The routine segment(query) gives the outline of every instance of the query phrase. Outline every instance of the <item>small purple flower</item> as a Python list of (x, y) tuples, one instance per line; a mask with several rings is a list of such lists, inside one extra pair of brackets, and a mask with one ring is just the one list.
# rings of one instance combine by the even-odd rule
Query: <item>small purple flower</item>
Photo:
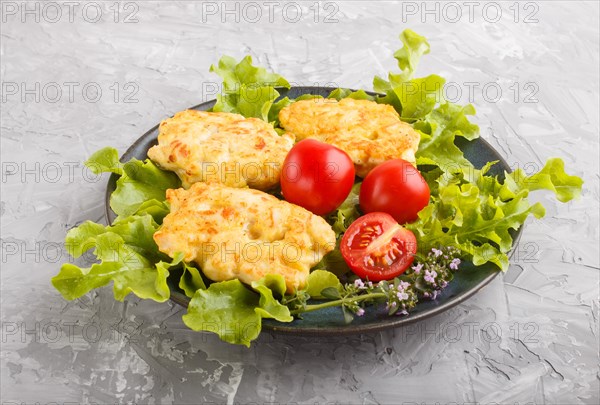
[(403, 300), (407, 300), (409, 297), (407, 293), (403, 292), (398, 292), (396, 295), (398, 299), (402, 301)]
[(446, 288), (448, 284), (446, 281), (443, 281), (440, 286), (442, 288)]
[(361, 289), (365, 287), (363, 281), (361, 279), (357, 279), (356, 281), (355, 279), (354, 286), (357, 288)]
[(458, 270), (458, 267), (461, 262), (462, 261), (458, 258), (454, 258), (450, 264), (449, 266), (451, 270)]
[(356, 315), (359, 316), (363, 316), (365, 312), (366, 311), (362, 308), (360, 308), (356, 311)]
[(434, 248), (433, 247), (431, 251), (434, 253), (435, 257), (439, 257), (443, 252), (441, 250)]
[(400, 281), (397, 288), (398, 291), (401, 292), (405, 291), (410, 285), (411, 284), (405, 281)]
[(435, 278), (437, 275), (438, 274), (434, 271), (436, 270), (428, 271), (430, 270), (425, 270), (425, 274), (424, 279), (425, 281), (431, 284), (434, 284), (435, 282)]
[(370, 280), (367, 284), (369, 288), (372, 288), (373, 286), (373, 284)]
[(417, 264), (416, 266), (412, 266), (412, 268), (416, 274), (419, 274), (422, 268), (423, 268), (423, 264), (421, 263)]
[(434, 300), (436, 299), (439, 293), (439, 291), (438, 290), (434, 290), (432, 293), (432, 295), (431, 299)]

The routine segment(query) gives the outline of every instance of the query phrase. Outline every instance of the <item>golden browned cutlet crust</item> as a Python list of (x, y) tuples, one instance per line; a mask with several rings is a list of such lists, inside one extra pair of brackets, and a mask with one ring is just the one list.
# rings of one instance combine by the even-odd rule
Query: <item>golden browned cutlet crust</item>
[(158, 145), (151, 147), (147, 155), (162, 168), (173, 171), (181, 178), (183, 187), (188, 188), (196, 182), (222, 183), (234, 187), (250, 187), (262, 190), (268, 190), (278, 184), (283, 162), (287, 154), (294, 144), (294, 136), (289, 134), (278, 135), (271, 124), (256, 118), (246, 118), (239, 114), (190, 110), (177, 113), (174, 117), (162, 121), (159, 128)]
[(399, 115), (392, 106), (365, 100), (356, 100), (347, 98), (339, 101), (332, 99), (318, 99), (302, 100), (291, 104), (280, 111), (279, 116), (282, 128), (296, 136), (297, 140), (312, 138), (331, 144), (345, 151), (351, 158), (355, 164), (356, 174), (361, 177), (365, 177), (374, 167), (388, 160), (401, 158), (414, 164), (420, 136), (410, 125), (400, 120)]
[(178, 252), (182, 252), (186, 262), (196, 262), (208, 278), (214, 281), (231, 280), (237, 278), (248, 284), (270, 274), (280, 274), (285, 278), (288, 293), (305, 286), (310, 270), (327, 253), (335, 248), (335, 234), (330, 225), (322, 218), (300, 207), (260, 191), (246, 188), (234, 188), (216, 183), (196, 183), (189, 189), (166, 190), (171, 212), (164, 219), (162, 227), (153, 235), (160, 250), (172, 257)]

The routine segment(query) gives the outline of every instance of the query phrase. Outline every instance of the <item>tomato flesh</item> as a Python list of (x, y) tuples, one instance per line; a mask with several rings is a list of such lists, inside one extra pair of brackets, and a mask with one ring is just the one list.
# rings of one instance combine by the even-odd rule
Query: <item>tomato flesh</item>
[(388, 213), (371, 213), (357, 219), (350, 226), (343, 236), (340, 248), (345, 261), (353, 272), (361, 278), (367, 278), (372, 281), (378, 281), (390, 279), (401, 274), (412, 264), (417, 248), (416, 238), (412, 232), (399, 225)]

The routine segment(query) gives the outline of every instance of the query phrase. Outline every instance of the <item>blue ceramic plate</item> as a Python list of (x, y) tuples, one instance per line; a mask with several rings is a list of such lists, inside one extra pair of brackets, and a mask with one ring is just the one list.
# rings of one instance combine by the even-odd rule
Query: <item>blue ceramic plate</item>
[[(463, 263), (452, 281), (435, 300), (421, 300), (408, 316), (388, 316), (384, 306), (372, 308), (361, 317), (356, 317), (351, 324), (345, 324), (341, 310), (337, 308), (329, 308), (304, 314), (302, 319), (297, 319), (290, 323), (282, 323), (269, 319), (263, 320), (263, 327), (274, 332), (318, 336), (352, 334), (381, 330), (406, 325), (438, 314), (466, 300), (480, 290), (497, 276), (499, 271), (495, 265), (487, 264), (476, 268), (470, 263)], [(491, 169), (491, 174), (502, 175), (504, 171), (511, 172), (507, 163), (491, 145), (481, 138), (470, 142), (459, 137), (456, 142), (466, 157), (476, 168), (480, 168), (490, 161), (500, 161)], [(157, 143), (158, 129), (157, 125), (138, 139), (125, 153), (121, 159), (124, 163), (133, 157), (142, 160), (147, 158), (147, 150)], [(293, 87), (288, 91), (283, 91), (281, 95), (295, 98), (303, 94), (313, 94), (325, 97), (335, 88), (313, 87)], [(171, 300), (187, 308), (190, 299), (177, 287), (177, 278), (174, 277), (168, 281), (171, 289)], [(116, 216), (109, 207), (109, 198), (115, 188), (117, 176), (113, 174), (108, 183), (106, 194), (106, 212), (109, 223), (113, 222)], [(212, 107), (216, 101), (212, 100), (193, 107), (197, 110), (206, 110)], [(513, 246), (518, 242), (521, 231), (513, 233)]]

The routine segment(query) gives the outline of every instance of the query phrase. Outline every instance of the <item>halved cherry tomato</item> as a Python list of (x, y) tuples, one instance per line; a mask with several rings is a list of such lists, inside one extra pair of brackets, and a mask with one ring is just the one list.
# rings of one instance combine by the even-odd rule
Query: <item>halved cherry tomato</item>
[(340, 247), (344, 259), (353, 272), (361, 278), (367, 278), (372, 281), (388, 280), (401, 274), (412, 264), (417, 248), (417, 244), (415, 236), (411, 231), (401, 226), (388, 214), (379, 212), (364, 215), (353, 222), (343, 236)]
[(346, 198), (353, 187), (355, 176), (354, 164), (346, 152), (332, 145), (312, 139), (305, 139), (294, 145), (286, 157), (283, 166), (280, 180), (283, 197), (289, 202), (301, 206), (318, 215), (324, 215), (336, 209)]

